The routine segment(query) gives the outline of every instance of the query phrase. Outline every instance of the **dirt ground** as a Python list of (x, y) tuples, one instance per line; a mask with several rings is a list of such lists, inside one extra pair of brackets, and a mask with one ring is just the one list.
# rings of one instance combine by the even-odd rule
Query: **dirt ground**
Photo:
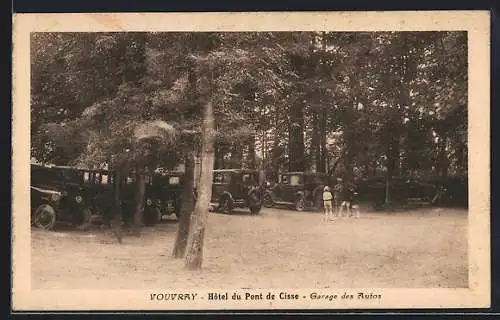
[(394, 288), (451, 287), (468, 287), (467, 226), (467, 212), (453, 209), (424, 209), (407, 212), (377, 213), (373, 212), (363, 213), (360, 219), (346, 218), (324, 223), (320, 212), (297, 212), (281, 209), (264, 208), (257, 217), (242, 213), (230, 215), (210, 213), (205, 240), (203, 269), (199, 271), (185, 271), (182, 260), (172, 260), (171, 255), (178, 224), (174, 222), (167, 222), (151, 228), (145, 228), (141, 237), (126, 237), (120, 246), (107, 230), (92, 230), (84, 233), (64, 230), (45, 232), (33, 228), (32, 237), (32, 288), (37, 289), (96, 289), (207, 288), (267, 288), (390, 287)]

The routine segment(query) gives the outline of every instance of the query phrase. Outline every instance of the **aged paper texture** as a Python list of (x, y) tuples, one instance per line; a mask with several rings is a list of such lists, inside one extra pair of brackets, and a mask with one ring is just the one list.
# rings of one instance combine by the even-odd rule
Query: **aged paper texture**
[[(446, 308), (485, 308), (490, 306), (490, 134), (490, 87), (490, 17), (487, 11), (427, 11), (423, 12), (331, 12), (285, 13), (144, 13), (88, 14), (15, 14), (13, 20), (13, 180), (12, 241), (13, 309), (17, 311), (40, 310), (181, 310), (315, 309)], [(362, 32), (389, 31), (467, 31), (468, 65), (468, 173), (469, 199), (466, 231), (467, 235), (468, 283), (457, 287), (442, 286), (402, 285), (398, 281), (391, 287), (377, 285), (360, 287), (354, 279), (367, 276), (370, 272), (362, 258), (351, 276), (355, 287), (343, 287), (311, 281), (307, 287), (264, 287), (250, 289), (212, 285), (218, 281), (211, 279), (210, 286), (194, 287), (190, 285), (184, 287), (151, 280), (135, 288), (108, 288), (104, 285), (98, 288), (74, 286), (69, 282), (64, 285), (35, 285), (35, 273), (33, 269), (32, 235), (34, 231), (30, 225), (30, 120), (30, 34), (36, 32), (132, 32), (183, 32), (206, 31), (214, 32), (315, 31)], [(67, 260), (68, 266), (88, 263), (87, 258), (96, 253), (84, 250), (82, 242), (74, 247), (75, 255), (57, 257), (62, 261)], [(156, 253), (141, 255), (142, 264), (147, 264), (149, 260), (170, 259), (169, 251), (162, 258)], [(114, 262), (127, 264), (127, 250), (134, 250), (126, 240), (120, 249), (123, 259)], [(98, 257), (107, 256), (107, 250), (114, 250), (110, 244), (102, 244)], [(284, 279), (300, 279), (305, 271), (295, 274), (283, 274)], [(99, 276), (103, 278), (110, 276), (105, 270), (111, 265), (101, 264)], [(319, 267), (329, 273), (335, 266), (327, 264)], [(193, 271), (192, 279), (196, 279), (206, 271)], [(452, 244), (443, 248), (447, 252), (457, 249)], [(279, 283), (280, 273), (275, 273), (273, 283)], [(224, 270), (218, 273), (223, 285)], [(346, 246), (343, 254), (348, 256), (350, 247)], [(277, 251), (281, 239), (275, 239)], [(74, 272), (75, 284), (79, 276), (78, 272)], [(125, 277), (133, 279), (136, 275), (130, 273)], [(58, 242), (62, 243), (68, 239), (60, 237)], [(388, 268), (387, 279), (393, 270)], [(218, 242), (210, 242), (210, 246), (216, 246)], [(87, 268), (98, 268), (90, 263)], [(236, 232), (227, 236), (238, 237)], [(421, 241), (415, 236), (413, 243)], [(299, 248), (308, 248), (303, 243)]]

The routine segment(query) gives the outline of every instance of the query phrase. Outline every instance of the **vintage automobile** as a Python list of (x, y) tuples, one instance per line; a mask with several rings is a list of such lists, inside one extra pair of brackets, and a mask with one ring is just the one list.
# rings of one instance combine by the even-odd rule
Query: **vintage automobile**
[(313, 207), (317, 209), (322, 208), (322, 193), (323, 189), (326, 185), (330, 185), (330, 177), (322, 173), (306, 172), (289, 172), (283, 173), (279, 176), (279, 182), (272, 187), (268, 188), (267, 189), (264, 195), (264, 206), (269, 207), (280, 205), (289, 206), (293, 206), (298, 211), (303, 211), (307, 207)]
[(149, 209), (149, 213), (145, 211), (145, 223), (154, 224), (161, 220), (164, 216), (174, 214), (175, 214), (178, 219), (180, 215), (181, 204), (184, 182), (184, 173), (180, 171), (156, 170), (153, 174), (146, 178), (146, 196), (145, 194), (146, 203), (145, 210)]
[(84, 220), (84, 216), (90, 214), (90, 206), (86, 198), (85, 189), (82, 185), (83, 179), (83, 170), (68, 167), (56, 166), (48, 167), (35, 164), (31, 164), (31, 186), (30, 190), (31, 206), (31, 217), (32, 225), (41, 229), (50, 230), (54, 228), (57, 222), (63, 222), (72, 224), (76, 226), (81, 224)]
[[(144, 225), (154, 225), (161, 221), (165, 215), (176, 214), (178, 217), (180, 210), (180, 197), (182, 193), (183, 173), (171, 171), (157, 171), (145, 175), (145, 188), (143, 210)], [(108, 212), (112, 209), (110, 205), (113, 201), (114, 195), (115, 176), (112, 171), (108, 181), (106, 171), (89, 170), (90, 179), (86, 180), (92, 185), (87, 188), (94, 192), (88, 196), (94, 200), (93, 210), (97, 212), (99, 217), (110, 218)], [(121, 182), (120, 196), (122, 207), (122, 213), (125, 224), (131, 224), (135, 207), (135, 195), (136, 189), (135, 172), (130, 172)]]
[(213, 171), (212, 197), (211, 202), (216, 204), (216, 211), (227, 213), (232, 213), (233, 208), (240, 207), (240, 208), (247, 207), (249, 208), (252, 214), (258, 214), (262, 208), (263, 191), (259, 183), (259, 175), (257, 171), (245, 169), (219, 169)]
[(388, 185), (385, 178), (374, 178), (363, 182), (360, 187), (360, 192), (364, 201), (370, 202), (375, 209), (380, 208), (385, 202), (387, 188), (389, 191), (389, 196), (391, 203), (398, 204), (434, 204), (436, 195), (438, 195), (438, 192), (442, 192), (436, 184), (426, 182), (415, 179), (400, 177), (402, 178), (392, 178)]

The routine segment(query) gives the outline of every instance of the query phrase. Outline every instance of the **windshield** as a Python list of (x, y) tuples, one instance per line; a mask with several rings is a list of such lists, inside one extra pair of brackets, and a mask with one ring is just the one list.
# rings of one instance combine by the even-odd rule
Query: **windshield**
[(293, 185), (291, 186), (302, 185), (303, 183), (303, 176), (301, 175), (282, 175), (281, 179), (281, 183), (287, 185)]
[(216, 184), (226, 184), (230, 182), (230, 178), (231, 178), (230, 172), (214, 172), (214, 176), (213, 183)]
[(64, 170), (63, 173), (64, 180), (65, 182), (76, 183), (82, 183), (83, 181), (83, 172), (79, 171), (69, 170)]
[(31, 182), (35, 184), (47, 183), (51, 183), (60, 181), (61, 177), (60, 172), (46, 168), (33, 168), (32, 166), (31, 173)]

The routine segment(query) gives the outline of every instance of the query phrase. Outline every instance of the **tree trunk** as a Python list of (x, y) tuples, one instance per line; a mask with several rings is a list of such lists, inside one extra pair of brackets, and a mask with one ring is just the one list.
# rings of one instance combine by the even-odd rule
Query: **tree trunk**
[(218, 143), (217, 142), (214, 148), (214, 169), (221, 169), (222, 167), (221, 155), (220, 144)]
[(112, 219), (111, 217), (110, 225), (112, 230), (119, 243), (122, 243), (123, 236), (123, 232), (121, 224), (123, 215), (122, 212), (121, 193), (122, 173), (122, 169), (119, 165), (115, 170), (114, 183), (113, 187), (114, 187), (113, 211), (114, 211)]
[(198, 198), (195, 205), (191, 230), (192, 235), (190, 238), (190, 242), (186, 256), (185, 263), (185, 268), (191, 270), (196, 269), (200, 269), (202, 265), (203, 255), (203, 249), (205, 230), (208, 217), (208, 205), (211, 199), (214, 159), (214, 118), (212, 102), (210, 100), (206, 105), (203, 126), (201, 172), (200, 182), (198, 190)]
[[(248, 150), (248, 161), (249, 168), (254, 169), (256, 169), (256, 158), (255, 143), (255, 139), (253, 135), (252, 137), (249, 141)], [(265, 150), (263, 150), (263, 156), (265, 156)]]
[(319, 115), (316, 111), (313, 115), (313, 129), (311, 141), (311, 153), (313, 156), (313, 161), (315, 168), (316, 172), (320, 172), (321, 162), (321, 143), (320, 134)]
[(438, 173), (440, 180), (441, 178), (442, 183), (445, 183), (447, 179), (449, 166), (449, 160), (447, 154), (446, 146), (447, 142), (447, 138), (444, 134), (440, 136), (439, 147), (440, 145), (439, 152)]
[(385, 201), (388, 205), (391, 201), (390, 192), (390, 185), (392, 178), (397, 172), (397, 162), (399, 159), (399, 150), (400, 152), (399, 138), (391, 137), (388, 145), (387, 160), (387, 166), (386, 189), (386, 197)]
[(145, 189), (145, 181), (143, 171), (143, 165), (139, 162), (137, 162), (135, 170), (135, 196), (134, 194), (135, 201), (135, 205), (133, 217), (133, 235), (139, 236), (141, 232), (141, 229), (143, 225), (144, 199)]
[(177, 259), (183, 258), (186, 250), (192, 213), (194, 208), (194, 199), (193, 197), (195, 173), (194, 175), (195, 161), (193, 151), (188, 151), (186, 156), (184, 182), (180, 215), (179, 227), (176, 238), (172, 256)]
[(231, 168), (236, 169), (238, 169), (242, 167), (242, 146), (238, 143), (236, 143), (231, 146)]
[(319, 124), (320, 124), (319, 128), (320, 142), (320, 157), (319, 166), (317, 170), (318, 172), (325, 173), (326, 171), (326, 162), (328, 154), (326, 153), (328, 153), (326, 145), (326, 109), (322, 109), (320, 115)]
[(301, 102), (298, 103), (296, 102), (290, 115), (289, 136), (289, 171), (305, 171), (305, 160), (304, 139), (303, 134), (304, 130), (304, 117), (303, 110)]

